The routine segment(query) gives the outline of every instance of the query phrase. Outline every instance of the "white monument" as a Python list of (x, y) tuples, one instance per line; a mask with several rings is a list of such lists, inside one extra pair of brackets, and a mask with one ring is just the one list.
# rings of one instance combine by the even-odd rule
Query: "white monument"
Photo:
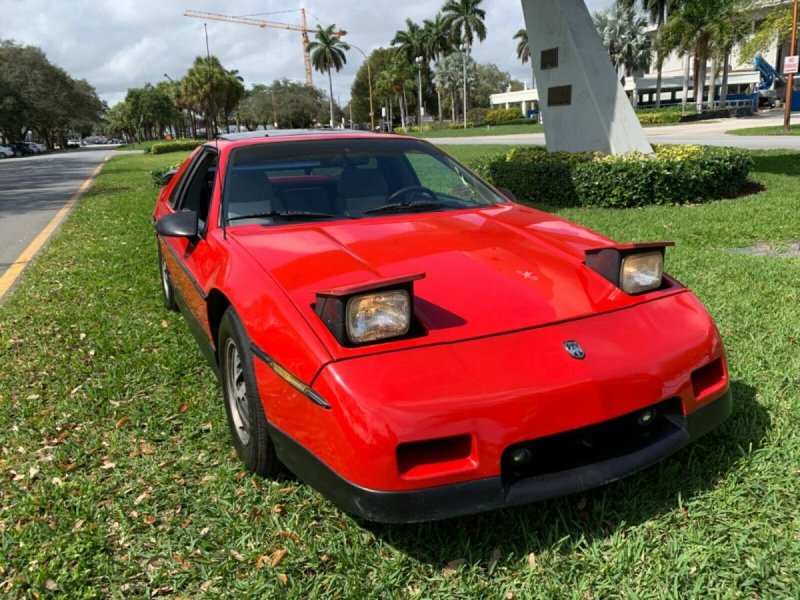
[(546, 143), (549, 151), (601, 151), (607, 154), (618, 154), (635, 151), (650, 154), (652, 149), (625, 93), (592, 21), (591, 16), (583, 0), (521, 0), (528, 36), (530, 53), (540, 98), (540, 109), (543, 113)]

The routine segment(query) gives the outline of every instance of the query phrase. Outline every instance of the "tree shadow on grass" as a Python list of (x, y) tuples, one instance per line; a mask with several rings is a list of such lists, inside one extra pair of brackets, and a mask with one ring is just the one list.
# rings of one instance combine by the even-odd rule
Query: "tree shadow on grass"
[(770, 173), (780, 175), (800, 175), (800, 152), (792, 150), (778, 152), (772, 151), (768, 153), (751, 153), (754, 165), (753, 173)]
[(484, 563), (494, 548), (501, 548), (505, 555), (527, 556), (558, 547), (566, 539), (592, 541), (609, 537), (619, 530), (674, 511), (679, 496), (685, 502), (696, 495), (713, 489), (722, 478), (740, 462), (749, 460), (749, 455), (760, 446), (770, 423), (769, 413), (756, 401), (756, 390), (744, 382), (732, 382), (734, 408), (732, 416), (718, 428), (673, 456), (652, 467), (623, 480), (598, 489), (561, 498), (472, 516), (431, 523), (398, 526), (361, 523), (382, 540), (424, 563), (440, 567), (457, 558), (465, 558), (468, 564)]

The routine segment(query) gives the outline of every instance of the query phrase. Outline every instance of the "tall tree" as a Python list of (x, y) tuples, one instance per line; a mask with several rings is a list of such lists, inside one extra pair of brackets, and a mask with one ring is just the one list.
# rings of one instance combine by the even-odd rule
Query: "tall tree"
[(217, 57), (213, 56), (207, 57), (198, 56), (187, 73), (180, 81), (188, 104), (194, 112), (202, 114), (205, 122), (207, 138), (213, 140), (218, 112), (224, 108), (228, 88), (231, 83), (228, 75)]
[(331, 25), (325, 28), (318, 24), (315, 39), (309, 43), (308, 50), (311, 54), (312, 63), (315, 69), (320, 72), (327, 72), (329, 79), (329, 93), (330, 127), (334, 128), (332, 76), (331, 72), (334, 68), (338, 73), (346, 63), (346, 52), (350, 49), (348, 44), (344, 42), (334, 33), (336, 25)]
[[(473, 44), (475, 36), (481, 42), (485, 40), (487, 32), (484, 22), (487, 13), (479, 7), (483, 0), (446, 0), (442, 8), (442, 12), (445, 22), (456, 35), (459, 42), (465, 46), (467, 60), (470, 54), (470, 49)], [(465, 87), (463, 91), (464, 111), (466, 112), (468, 104), (468, 94)]]
[[(453, 42), (451, 34), (446, 21), (441, 12), (438, 12), (433, 19), (426, 19), (423, 24), (424, 38), (427, 54), (434, 62), (435, 66), (438, 66), (444, 56), (453, 50)], [(441, 93), (437, 87), (437, 98), (438, 120), (442, 121)]]
[(744, 32), (744, 10), (749, 3), (745, 0), (682, 0), (663, 28), (658, 41), (660, 53), (665, 56), (676, 50), (680, 57), (691, 53), (695, 59), (695, 99), (698, 113), (702, 108), (705, 92), (706, 70), (707, 61), (727, 48), (729, 53), (731, 46)]
[(485, 40), (487, 32), (484, 24), (486, 13), (480, 6), (483, 0), (446, 0), (441, 11), (447, 25), (456, 36), (458, 41), (472, 47), (475, 36), (481, 42)]
[[(648, 15), (650, 20), (657, 28), (656, 37), (660, 35), (662, 27), (666, 21), (669, 14), (681, 0), (639, 0), (641, 7)], [(663, 73), (663, 65), (664, 57), (661, 52), (657, 51), (656, 58), (657, 73), (656, 90), (656, 108), (660, 108), (661, 104), (661, 96)], [(623, 0), (623, 4), (630, 9), (636, 4), (636, 0)]]

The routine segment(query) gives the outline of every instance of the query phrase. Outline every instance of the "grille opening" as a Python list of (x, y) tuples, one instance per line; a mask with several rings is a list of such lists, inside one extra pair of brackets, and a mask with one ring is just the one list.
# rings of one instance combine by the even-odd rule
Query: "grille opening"
[(400, 444), (397, 449), (397, 460), (399, 473), (402, 477), (411, 478), (429, 477), (466, 469), (474, 466), (472, 435), (461, 435), (457, 436)]
[[(681, 430), (682, 408), (680, 398), (672, 398), (660, 403), (643, 408), (611, 420), (574, 430), (512, 445), (504, 451), (501, 464), (501, 471), (504, 484), (509, 486), (523, 479), (582, 467), (631, 454), (664, 439)], [(530, 456), (529, 460), (520, 465), (521, 456)]]
[(701, 400), (718, 389), (720, 385), (724, 384), (725, 379), (722, 358), (718, 358), (705, 366), (693, 372), (691, 377), (693, 390), (696, 399)]

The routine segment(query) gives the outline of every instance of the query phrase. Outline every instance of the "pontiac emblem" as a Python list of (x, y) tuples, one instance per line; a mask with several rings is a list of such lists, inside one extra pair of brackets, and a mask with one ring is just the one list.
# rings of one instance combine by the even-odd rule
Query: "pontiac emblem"
[(567, 341), (563, 342), (563, 346), (570, 355), (575, 359), (580, 360), (584, 359), (586, 355), (585, 352), (578, 342), (574, 341)]

